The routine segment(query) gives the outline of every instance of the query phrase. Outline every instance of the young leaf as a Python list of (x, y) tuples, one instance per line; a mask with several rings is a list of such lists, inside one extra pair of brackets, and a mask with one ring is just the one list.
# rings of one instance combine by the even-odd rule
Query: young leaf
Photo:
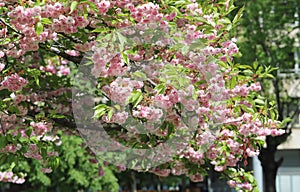
[(76, 9), (78, 2), (77, 1), (73, 1), (71, 4), (70, 9), (70, 13), (71, 13)]
[(159, 94), (164, 94), (166, 89), (166, 84), (164, 83), (160, 83), (162, 84), (158, 84), (154, 89), (158, 91), (156, 92)]
[(108, 32), (111, 30), (111, 29), (107, 27), (99, 27), (95, 29), (91, 32), (101, 33)]
[(120, 42), (121, 46), (121, 50), (125, 49), (124, 48), (125, 42), (126, 44), (126, 39), (121, 33), (117, 32), (116, 34), (117, 34), (119, 42)]
[(111, 118), (112, 118), (114, 110), (111, 108), (108, 112), (107, 117), (109, 121)]
[(42, 23), (40, 22), (38, 22), (35, 27), (36, 34), (39, 35), (43, 32), (44, 28)]
[(243, 12), (245, 8), (245, 6), (244, 6), (240, 9), (239, 10), (237, 14), (236, 14), (232, 22), (234, 25), (237, 23), (242, 16)]
[(137, 71), (133, 73), (133, 76), (139, 78), (137, 79), (146, 80), (147, 78), (146, 74), (144, 74), (144, 73), (140, 71)]
[(41, 21), (42, 24), (48, 24), (48, 25), (52, 24), (52, 21), (50, 19), (46, 18), (42, 18)]
[(255, 102), (256, 103), (260, 105), (264, 105), (266, 103), (262, 100), (260, 99), (256, 99), (254, 100)]

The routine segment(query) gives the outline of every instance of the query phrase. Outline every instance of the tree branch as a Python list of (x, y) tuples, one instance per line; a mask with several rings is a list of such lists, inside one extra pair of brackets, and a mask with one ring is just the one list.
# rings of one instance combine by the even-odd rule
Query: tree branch
[(75, 43), (78, 43), (83, 44), (83, 42), (79, 39), (72, 36), (69, 36), (61, 32), (57, 33), (68, 39)]
[(43, 44), (39, 44), (40, 48), (53, 53), (61, 57), (63, 57), (63, 58), (73, 62), (74, 63), (78, 66), (78, 64), (80, 64), (83, 58), (83, 56), (82, 55), (78, 56), (72, 56), (62, 51), (57, 48), (53, 47), (48, 48)]
[(1, 18), (0, 17), (0, 22), (1, 22), (10, 29), (15, 32), (23, 36), (23, 34), (18, 31), (11, 26), (7, 23)]
[(276, 164), (276, 168), (280, 167), (284, 160), (283, 156), (282, 158), (281, 156), (279, 160), (275, 162)]

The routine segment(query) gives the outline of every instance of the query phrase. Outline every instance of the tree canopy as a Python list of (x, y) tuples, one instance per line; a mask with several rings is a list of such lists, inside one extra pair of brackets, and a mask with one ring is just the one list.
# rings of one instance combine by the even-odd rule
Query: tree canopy
[(225, 176), (229, 185), (247, 191), (257, 191), (256, 183), (252, 175), (236, 165), (241, 161), (247, 164), (246, 158), (258, 155), (260, 146), (264, 143), (263, 136), (277, 136), (285, 132), (280, 129), (281, 124), (276, 119), (276, 108), (273, 103), (266, 102), (259, 94), (261, 88), (259, 79), (271, 77), (272, 67), (251, 66), (234, 62), (233, 58), (240, 56), (239, 49), (230, 33), (239, 23), (243, 8), (230, 20), (229, 14), (236, 8), (232, 0), (207, 1), (135, 1), (121, 0), (109, 1), (105, 0), (53, 1), (11, 1), (0, 2), (1, 26), (0, 34), (1, 80), (1, 123), (0, 153), (2, 182), (24, 183), (26, 175), (15, 166), (22, 160), (36, 159), (44, 172), (55, 171), (61, 157), (57, 153), (64, 145), (58, 130), (75, 130), (80, 134), (91, 151), (96, 157), (114, 164), (120, 170), (127, 168), (151, 172), (162, 176), (187, 174), (192, 181), (201, 181), (211, 167)]

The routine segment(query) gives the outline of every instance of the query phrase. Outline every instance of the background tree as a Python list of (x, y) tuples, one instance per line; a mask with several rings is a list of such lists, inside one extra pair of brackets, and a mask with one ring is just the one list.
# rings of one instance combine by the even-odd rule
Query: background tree
[[(249, 65), (255, 66), (255, 70), (260, 70), (262, 66), (269, 66), (276, 67), (280, 70), (271, 72), (275, 78), (271, 81), (263, 81), (263, 95), (276, 101), (276, 106), (278, 110), (277, 118), (281, 121), (288, 117), (292, 119), (299, 113), (298, 108), (298, 99), (289, 97), (282, 84), (282, 78), (278, 75), (278, 71), (288, 73), (288, 69), (293, 69), (295, 64), (294, 54), (297, 49), (299, 53), (299, 47), (297, 47), (295, 42), (299, 37), (299, 0), (278, 1), (260, 0), (250, 1), (240, 2), (240, 5), (245, 5), (245, 10), (241, 24), (237, 31), (239, 34), (239, 43), (243, 56), (238, 60)], [(289, 123), (285, 124), (286, 133), (280, 136), (267, 136), (266, 141), (266, 147), (261, 149), (259, 157), (263, 168), (265, 181), (264, 185), (267, 192), (275, 192), (276, 176), (278, 168), (282, 163), (283, 157), (278, 160), (275, 159), (277, 148), (280, 144), (286, 141), (287, 137), (291, 134), (293, 125)]]
[(33, 159), (29, 161), (20, 160), (14, 169), (17, 172), (23, 172), (27, 174), (27, 179), (23, 185), (8, 183), (1, 183), (1, 190), (13, 192), (22, 191), (26, 192), (35, 191), (37, 192), (52, 191), (118, 191), (119, 189), (118, 181), (113, 172), (116, 171), (114, 167), (110, 167), (106, 162), (102, 162), (96, 159), (94, 155), (89, 153), (83, 139), (75, 134), (67, 135), (61, 131), (59, 133), (61, 140), (61, 145), (57, 146), (57, 151), (60, 161), (58, 168), (54, 170), (42, 167), (39, 161)]

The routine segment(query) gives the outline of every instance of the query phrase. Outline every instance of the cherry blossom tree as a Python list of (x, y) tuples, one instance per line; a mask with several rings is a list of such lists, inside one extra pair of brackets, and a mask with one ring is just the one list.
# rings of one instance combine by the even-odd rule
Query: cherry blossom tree
[(24, 183), (25, 175), (20, 172), (14, 172), (14, 168), (19, 159), (36, 159), (44, 166), (43, 170), (51, 170), (58, 166), (59, 158), (55, 150), (61, 143), (57, 130), (77, 129), (96, 156), (116, 165), (119, 170), (130, 168), (142, 171), (148, 171), (162, 176), (187, 174), (192, 181), (202, 181), (211, 166), (226, 177), (230, 186), (246, 191), (257, 191), (256, 183), (252, 175), (236, 165), (241, 161), (247, 164), (246, 158), (258, 155), (264, 136), (271, 135), (276, 136), (282, 134), (281, 126), (271, 114), (276, 112), (275, 107), (264, 102), (259, 94), (261, 88), (257, 79), (267, 77), (273, 69), (269, 67), (257, 72), (249, 66), (233, 62), (233, 58), (239, 55), (236, 39), (230, 36), (230, 30), (237, 25), (242, 13), (242, 8), (232, 20), (227, 17), (235, 9), (234, 2), (230, 0), (183, 1), (171, 0), (166, 1), (90, 0), (68, 1), (17, 1), (11, 0), (0, 3), (1, 25), (0, 35), (1, 79), (1, 139), (0, 139), (2, 170), (0, 179), (4, 182)]

